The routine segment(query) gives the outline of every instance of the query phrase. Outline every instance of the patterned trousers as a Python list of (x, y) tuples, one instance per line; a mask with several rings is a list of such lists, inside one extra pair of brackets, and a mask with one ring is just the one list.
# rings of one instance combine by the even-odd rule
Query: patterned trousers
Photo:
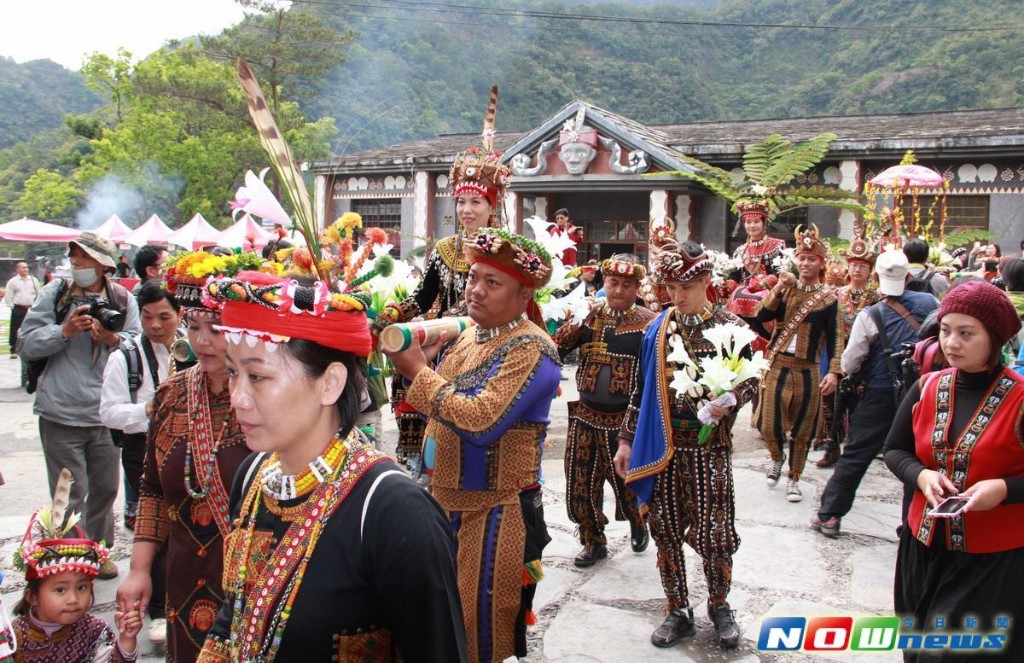
[(609, 521), (603, 510), (605, 481), (611, 484), (616, 503), (615, 518), (620, 521), (628, 520), (633, 528), (643, 528), (644, 522), (635, 496), (614, 470), (612, 460), (618, 447), (617, 434), (625, 413), (605, 413), (590, 408), (579, 401), (569, 402), (569, 424), (564, 462), (567, 485), (566, 495), (568, 515), (571, 521), (579, 525), (579, 540), (584, 545), (592, 543), (607, 544), (604, 528)]
[(798, 481), (805, 467), (809, 446), (817, 431), (821, 408), (819, 369), (816, 363), (778, 354), (760, 385), (758, 408), (755, 414), (755, 423), (773, 460), (777, 462), (782, 461), (784, 444), (789, 436), (789, 480)]
[(732, 556), (739, 547), (740, 539), (734, 528), (735, 510), (730, 447), (724, 442), (707, 446), (697, 446), (697, 431), (674, 431), (675, 449), (667, 467), (654, 480), (652, 500), (648, 514), (650, 531), (658, 550), (658, 566), (669, 609), (686, 608), (689, 604), (683, 543), (687, 543), (702, 557), (704, 573), (708, 588), (708, 608), (728, 606), (727, 597), (731, 587)]

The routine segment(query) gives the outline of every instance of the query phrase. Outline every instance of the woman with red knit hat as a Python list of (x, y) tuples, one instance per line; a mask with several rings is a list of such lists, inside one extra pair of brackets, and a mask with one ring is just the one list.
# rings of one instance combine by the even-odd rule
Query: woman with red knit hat
[[(1015, 627), (1016, 617), (1024, 613), (1024, 482), (1024, 379), (1002, 364), (1002, 346), (1021, 329), (1021, 322), (1005, 293), (985, 281), (973, 281), (950, 289), (939, 308), (940, 344), (952, 368), (925, 375), (906, 395), (885, 443), (885, 459), (889, 468), (914, 493), (900, 537), (895, 580), (895, 612), (914, 621), (912, 628), (900, 627), (903, 631), (971, 631), (1006, 634), (1002, 650), (986, 651), (986, 660), (1024, 661), (1024, 630)], [(953, 495), (967, 498), (961, 513), (951, 516), (937, 505)], [(919, 652), (906, 650), (905, 660), (918, 661)]]

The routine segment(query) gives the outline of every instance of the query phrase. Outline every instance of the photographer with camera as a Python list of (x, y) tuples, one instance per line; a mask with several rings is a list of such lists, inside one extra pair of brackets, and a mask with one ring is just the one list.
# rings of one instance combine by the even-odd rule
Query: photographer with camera
[(925, 317), (939, 305), (931, 294), (906, 289), (906, 284), (911, 278), (909, 261), (902, 251), (891, 249), (879, 255), (874, 266), (883, 300), (857, 313), (841, 361), (841, 367), (845, 375), (843, 388), (848, 389), (856, 382), (863, 387), (850, 422), (850, 436), (822, 495), (820, 508), (811, 521), (812, 528), (831, 538), (839, 536), (841, 518), (852, 508), (857, 489), (873, 459), (881, 452), (886, 435), (898, 408), (897, 394), (903, 379), (902, 356), (904, 343), (917, 340), (918, 330)]
[[(82, 513), (85, 533), (88, 538), (112, 545), (114, 540), (113, 504), (118, 491), (119, 471), (118, 452), (99, 417), (99, 405), (104, 371), (109, 354), (141, 330), (136, 299), (109, 277), (116, 269), (116, 248), (110, 241), (91, 232), (83, 232), (78, 239), (69, 242), (69, 257), (72, 267), (72, 280), (56, 279), (44, 287), (40, 297), (29, 312), (20, 332), (18, 351), (26, 361), (45, 360), (46, 364), (39, 375), (34, 411), (39, 417), (39, 429), (52, 493), (62, 468), (68, 468), (76, 479), (72, 486), (69, 510)], [(117, 576), (117, 567), (109, 560), (100, 569), (99, 578), (111, 578)]]

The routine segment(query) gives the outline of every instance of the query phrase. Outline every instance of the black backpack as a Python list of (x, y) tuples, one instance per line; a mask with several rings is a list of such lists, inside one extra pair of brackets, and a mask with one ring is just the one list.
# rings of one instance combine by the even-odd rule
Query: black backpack
[(905, 286), (905, 290), (909, 290), (919, 292), (923, 292), (934, 295), (936, 294), (932, 283), (932, 278), (935, 274), (933, 270), (925, 269), (917, 276), (912, 276)]

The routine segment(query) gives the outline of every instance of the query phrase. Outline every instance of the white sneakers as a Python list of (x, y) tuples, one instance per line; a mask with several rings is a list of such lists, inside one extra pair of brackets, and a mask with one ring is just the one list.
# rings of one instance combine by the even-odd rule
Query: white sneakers
[(794, 503), (802, 500), (803, 496), (798, 484), (798, 482), (792, 480), (788, 482), (787, 491), (787, 500)]
[(148, 638), (151, 643), (155, 645), (163, 645), (166, 643), (167, 635), (167, 620), (163, 618), (159, 618), (151, 621), (148, 631)]

